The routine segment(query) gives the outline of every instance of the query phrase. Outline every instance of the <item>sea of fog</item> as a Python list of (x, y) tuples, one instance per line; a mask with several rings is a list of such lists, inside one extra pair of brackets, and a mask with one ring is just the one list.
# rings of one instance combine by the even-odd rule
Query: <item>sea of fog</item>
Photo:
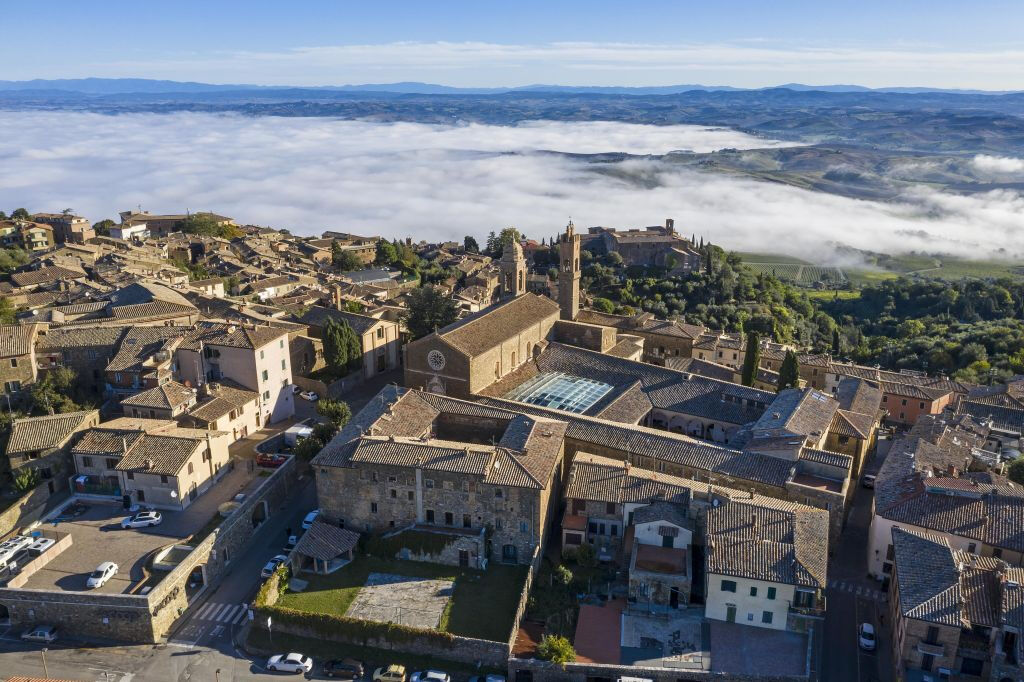
[[(0, 208), (8, 212), (21, 205), (35, 212), (71, 209), (96, 221), (139, 206), (154, 213), (212, 210), (244, 222), (288, 229), (297, 234), (317, 234), (326, 229), (429, 239), (480, 236), (510, 224), (537, 238), (554, 235), (571, 217), (578, 226), (632, 227), (656, 224), (671, 216), (682, 233), (695, 233), (731, 249), (779, 251), (818, 258), (828, 256), (827, 243), (838, 241), (858, 248), (894, 252), (922, 249), (984, 256), (1005, 248), (1004, 256), (1024, 253), (1024, 197), (1010, 190), (963, 197), (921, 187), (890, 203), (856, 200), (711, 172), (677, 168), (654, 159), (633, 158), (618, 163), (620, 173), (597, 173), (595, 163), (547, 152), (659, 154), (682, 150), (702, 152), (792, 145), (727, 129), (696, 126), (654, 126), (607, 122), (532, 122), (511, 127), (480, 125), (453, 126), (187, 113), (109, 115), (67, 112), (0, 112)], [(643, 186), (619, 176), (644, 177)]]

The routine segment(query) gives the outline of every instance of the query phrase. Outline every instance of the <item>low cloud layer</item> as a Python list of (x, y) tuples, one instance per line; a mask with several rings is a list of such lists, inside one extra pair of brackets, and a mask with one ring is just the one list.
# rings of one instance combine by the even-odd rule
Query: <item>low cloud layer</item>
[(977, 169), (984, 172), (1003, 174), (1024, 172), (1024, 159), (1009, 157), (1000, 157), (988, 155), (976, 155), (972, 162)]
[(513, 225), (538, 238), (556, 233), (571, 216), (577, 225), (643, 226), (673, 217), (682, 233), (694, 232), (728, 248), (785, 252), (821, 259), (830, 257), (832, 242), (881, 252), (940, 251), (976, 257), (998, 254), (1018, 258), (1024, 250), (1024, 196), (1006, 189), (967, 197), (920, 187), (890, 204), (856, 200), (643, 159), (597, 164), (542, 151), (653, 154), (685, 149), (702, 152), (727, 147), (746, 149), (784, 144), (733, 131), (692, 126), (657, 127), (614, 123), (534, 123), (513, 127), (475, 125), (460, 127), (339, 121), (325, 118), (253, 118), (200, 114), (102, 116), (98, 114), (2, 112), (0, 122), (0, 207), (8, 211), (18, 206), (52, 212), (69, 206), (94, 221), (140, 205), (153, 213), (212, 210), (249, 222), (287, 228), (298, 234), (317, 234), (327, 229), (427, 239), (459, 238)]

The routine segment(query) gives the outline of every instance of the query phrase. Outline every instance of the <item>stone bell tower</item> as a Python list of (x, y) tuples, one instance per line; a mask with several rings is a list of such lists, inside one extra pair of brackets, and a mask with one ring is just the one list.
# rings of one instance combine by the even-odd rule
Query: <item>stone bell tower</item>
[(516, 241), (505, 246), (499, 262), (500, 280), (500, 298), (504, 299), (519, 296), (526, 292), (526, 263), (523, 250), (520, 242)]
[(559, 237), (558, 246), (560, 264), (558, 275), (558, 297), (561, 310), (561, 320), (575, 320), (578, 313), (580, 301), (580, 235), (576, 234), (574, 224), (570, 220), (564, 233)]

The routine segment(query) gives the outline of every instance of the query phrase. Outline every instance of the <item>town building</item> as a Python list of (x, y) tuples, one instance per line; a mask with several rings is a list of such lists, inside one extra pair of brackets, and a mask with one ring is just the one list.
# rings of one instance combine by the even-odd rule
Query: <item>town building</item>
[(299, 323), (307, 325), (310, 337), (322, 340), (324, 329), (330, 320), (339, 324), (344, 323), (349, 325), (359, 339), (362, 352), (362, 371), (364, 378), (369, 379), (379, 373), (399, 368), (401, 361), (401, 332), (397, 322), (373, 316), (318, 306), (310, 306), (295, 318)]
[(189, 330), (175, 352), (177, 372), (184, 384), (197, 388), (206, 383), (229, 379), (245, 389), (259, 393), (259, 412), (256, 423), (259, 427), (291, 417), (295, 412), (288, 330), (267, 324), (257, 325), (204, 321)]
[(558, 487), (561, 479), (565, 424), (556, 420), (397, 387), (386, 387), (366, 405), (312, 461), (322, 519), (353, 531), (381, 533), (394, 529), (425, 527), (432, 530), (457, 532), (490, 530), (490, 553), (484, 545), (459, 557), (460, 564), (483, 569), (487, 561), (529, 564), (543, 546), (549, 522), (559, 505)]
[(46, 483), (51, 493), (67, 489), (69, 476), (74, 471), (70, 457), (70, 447), (80, 432), (99, 424), (99, 412), (95, 410), (19, 418), (12, 421), (5, 451), (9, 469), (5, 474), (3, 484), (8, 484), (25, 469), (37, 470), (41, 481)]
[(38, 375), (35, 346), (40, 333), (45, 331), (45, 325), (32, 324), (16, 325), (0, 325), (0, 379), (3, 383), (4, 392), (9, 395), (16, 395), (36, 381)]
[(703, 259), (690, 240), (684, 238), (675, 233), (674, 219), (666, 219), (664, 226), (651, 226), (640, 229), (619, 230), (605, 227), (590, 227), (583, 241), (583, 248), (595, 254), (618, 253), (627, 266), (655, 266), (664, 267), (674, 272), (688, 273), (699, 270)]
[(86, 218), (69, 213), (35, 213), (31, 217), (34, 222), (46, 224), (52, 227), (55, 241), (59, 244), (70, 243), (83, 244), (96, 236), (93, 228)]

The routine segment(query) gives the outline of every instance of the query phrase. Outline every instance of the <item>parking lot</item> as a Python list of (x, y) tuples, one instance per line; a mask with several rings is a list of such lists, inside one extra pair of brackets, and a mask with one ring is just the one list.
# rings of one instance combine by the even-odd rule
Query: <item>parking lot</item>
[(127, 593), (138, 583), (146, 579), (145, 567), (151, 554), (163, 547), (180, 542), (207, 527), (218, 513), (218, 506), (240, 493), (251, 494), (265, 479), (246, 462), (238, 462), (233, 470), (183, 511), (160, 510), (164, 520), (159, 526), (136, 529), (122, 529), (120, 523), (129, 515), (120, 503), (92, 500), (82, 500), (85, 510), (78, 516), (64, 515), (54, 522), (45, 523), (43, 527), (72, 535), (72, 544), (29, 578), (23, 587), (27, 589), (53, 589), (73, 591), (87, 590), (86, 581), (92, 571), (102, 562), (111, 561), (119, 566), (117, 574), (96, 591), (108, 593)]

